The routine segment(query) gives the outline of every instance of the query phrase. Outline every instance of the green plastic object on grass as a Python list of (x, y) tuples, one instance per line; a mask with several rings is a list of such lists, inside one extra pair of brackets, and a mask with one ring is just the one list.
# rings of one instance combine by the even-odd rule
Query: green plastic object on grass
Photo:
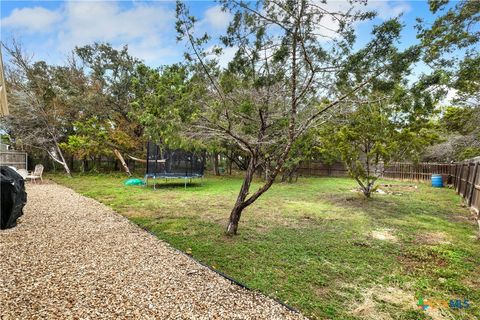
[(129, 186), (142, 185), (144, 184), (143, 180), (136, 178), (133, 178), (126, 180), (124, 183), (125, 186)]

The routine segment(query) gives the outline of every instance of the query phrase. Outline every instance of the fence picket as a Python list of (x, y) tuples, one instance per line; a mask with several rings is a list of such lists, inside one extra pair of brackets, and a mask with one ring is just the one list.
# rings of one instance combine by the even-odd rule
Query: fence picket
[(474, 192), (476, 189), (476, 184), (477, 176), (478, 172), (479, 162), (477, 162), (475, 163), (474, 172), (472, 178), (471, 186), (468, 198), (468, 206), (471, 206), (473, 201)]

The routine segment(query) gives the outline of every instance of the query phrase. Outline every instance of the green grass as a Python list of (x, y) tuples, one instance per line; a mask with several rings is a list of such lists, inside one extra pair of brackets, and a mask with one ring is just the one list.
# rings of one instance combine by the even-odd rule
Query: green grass
[[(352, 180), (344, 178), (302, 178), (295, 184), (277, 184), (243, 213), (238, 236), (228, 237), (224, 235), (226, 221), (241, 184), (241, 178), (211, 177), (184, 189), (182, 184), (163, 184), (155, 191), (150, 187), (123, 187), (124, 176), (117, 175), (87, 175), (70, 178), (59, 175), (50, 175), (51, 179), (110, 206), (115, 210), (177, 248), (254, 289), (283, 301), (313, 318), (324, 319), (356, 319), (363, 316), (375, 319), (385, 315), (397, 319), (428, 319), (432, 313), (426, 313), (415, 306), (418, 298), (443, 300), (468, 299), (471, 307), (463, 310), (441, 309), (446, 319), (474, 319), (480, 312), (480, 242), (475, 239), (475, 226), (467, 209), (461, 205), (461, 199), (450, 189), (435, 189), (423, 184), (412, 190), (397, 189), (398, 194), (376, 195), (370, 201), (351, 191), (356, 186)], [(372, 236), (372, 232), (384, 230), (397, 239), (380, 240)], [(396, 294), (386, 288), (395, 288)], [(369, 296), (372, 306), (368, 308)]]

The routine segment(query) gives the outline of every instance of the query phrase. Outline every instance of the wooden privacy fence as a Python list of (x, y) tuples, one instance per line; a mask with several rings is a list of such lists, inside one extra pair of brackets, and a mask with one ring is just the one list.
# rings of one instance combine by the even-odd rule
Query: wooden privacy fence
[(426, 181), (430, 180), (432, 174), (441, 174), (443, 177), (445, 183), (451, 183), (449, 175), (451, 175), (452, 169), (455, 164), (447, 163), (419, 163), (415, 164), (411, 163), (399, 163), (401, 162), (388, 165), (384, 170), (383, 177), (404, 180)]
[(331, 165), (325, 164), (321, 162), (317, 161), (305, 161), (300, 163), (300, 165), (297, 171), (299, 175), (325, 176), (347, 176), (348, 172), (343, 163), (337, 162)]
[[(420, 163), (416, 164), (410, 163), (401, 163), (399, 162), (388, 165), (384, 170), (383, 177), (404, 180), (410, 180), (425, 181), (430, 180), (432, 174), (442, 174), (445, 182), (446, 180), (451, 173), (452, 167), (456, 164), (444, 163)], [(324, 176), (348, 176), (348, 171), (341, 162), (337, 162), (331, 165), (324, 164), (317, 161), (306, 161), (301, 163), (298, 169), (298, 173), (301, 175)]]
[[(431, 179), (432, 174), (441, 174), (445, 184), (452, 184), (459, 195), (463, 197), (468, 205), (478, 212), (480, 211), (480, 157), (455, 163), (394, 163), (387, 166), (384, 170), (383, 177), (388, 178), (402, 180), (427, 181)], [(302, 175), (325, 176), (347, 176), (348, 172), (342, 163), (338, 162), (331, 165), (327, 165), (316, 161), (307, 161), (301, 163), (297, 173)]]
[(480, 157), (478, 157), (473, 159), (464, 161), (459, 163), (455, 163), (452, 167), (452, 178), (454, 187), (458, 194), (462, 196), (468, 206), (472, 208), (478, 213), (480, 212)]
[(14, 167), (18, 169), (27, 169), (27, 153), (22, 151), (16, 151), (10, 150), (12, 151), (1, 151), (0, 154), (0, 165), (5, 165)]

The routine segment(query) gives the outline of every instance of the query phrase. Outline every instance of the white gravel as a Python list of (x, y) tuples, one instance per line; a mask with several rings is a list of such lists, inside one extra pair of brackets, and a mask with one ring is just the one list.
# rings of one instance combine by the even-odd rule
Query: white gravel
[(12, 229), (0, 231), (0, 319), (253, 319), (304, 319), (301, 315), (290, 311), (278, 303), (260, 294), (243, 289), (170, 247), (165, 243), (136, 226), (104, 205), (82, 196), (67, 188), (54, 184), (33, 185), (28, 184), (28, 200), (24, 216), (20, 218), (18, 226)]

